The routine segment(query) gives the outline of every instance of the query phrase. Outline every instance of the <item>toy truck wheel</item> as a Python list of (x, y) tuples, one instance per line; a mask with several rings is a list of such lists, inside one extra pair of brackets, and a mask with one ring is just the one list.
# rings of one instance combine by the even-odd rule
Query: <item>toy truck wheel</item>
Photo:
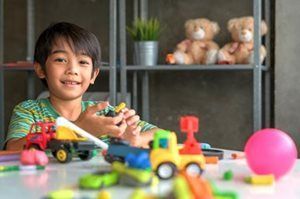
[(80, 151), (78, 154), (78, 156), (80, 159), (86, 161), (84, 160), (88, 160), (92, 158), (93, 156), (93, 155), (92, 151)]
[(189, 163), (185, 168), (187, 174), (193, 176), (199, 176), (203, 173), (203, 169), (198, 165), (200, 164), (194, 163)]
[(38, 144), (31, 144), (28, 148), (31, 150), (35, 149), (36, 150), (41, 150), (41, 149)]
[(72, 159), (72, 154), (69, 150), (65, 148), (60, 148), (62, 149), (58, 149), (56, 152), (55, 156), (58, 161), (62, 163), (67, 163), (71, 161)]
[(175, 165), (173, 163), (169, 162), (163, 162), (165, 163), (161, 163), (157, 168), (156, 173), (159, 178), (165, 180), (169, 179), (173, 177), (177, 171), (177, 169)]

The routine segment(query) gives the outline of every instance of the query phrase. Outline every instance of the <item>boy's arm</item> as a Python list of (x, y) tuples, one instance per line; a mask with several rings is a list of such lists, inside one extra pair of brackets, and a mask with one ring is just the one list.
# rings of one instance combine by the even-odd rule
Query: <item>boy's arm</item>
[(22, 137), (24, 138), (17, 138), (9, 140), (6, 145), (6, 150), (17, 150), (17, 151), (25, 149), (24, 148), (25, 143), (26, 145), (26, 137)]

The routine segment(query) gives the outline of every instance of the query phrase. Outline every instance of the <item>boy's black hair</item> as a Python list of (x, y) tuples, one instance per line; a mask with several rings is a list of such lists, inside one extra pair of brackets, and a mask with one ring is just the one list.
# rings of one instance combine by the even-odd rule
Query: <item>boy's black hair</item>
[[(74, 24), (66, 22), (61, 22), (52, 24), (46, 29), (42, 32), (37, 41), (35, 45), (34, 61), (40, 64), (43, 70), (45, 71), (45, 64), (48, 57), (51, 53), (53, 47), (55, 43), (61, 38), (65, 40), (76, 54), (80, 54), (83, 53), (90, 57), (91, 57), (93, 66), (93, 71), (97, 68), (101, 66), (101, 51), (99, 42), (96, 36), (92, 33)], [(45, 81), (42, 82), (46, 83)]]

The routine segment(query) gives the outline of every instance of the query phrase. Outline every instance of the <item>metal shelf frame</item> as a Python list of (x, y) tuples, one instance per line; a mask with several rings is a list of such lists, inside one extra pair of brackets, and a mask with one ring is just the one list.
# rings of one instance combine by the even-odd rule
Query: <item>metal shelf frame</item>
[[(138, 95), (137, 90), (137, 72), (142, 73), (142, 116), (143, 120), (149, 121), (150, 117), (149, 98), (149, 72), (154, 71), (174, 71), (178, 70), (193, 71), (199, 71), (206, 70), (215, 71), (246, 71), (244, 70), (252, 71), (253, 81), (253, 103), (252, 107), (253, 111), (253, 132), (260, 129), (264, 126), (269, 126), (270, 122), (270, 86), (271, 82), (269, 68), (270, 70), (270, 56), (267, 56), (264, 66), (260, 64), (259, 55), (259, 51), (261, 43), (260, 28), (262, 16), (262, 6), (264, 2), (264, 18), (267, 24), (270, 25), (270, 4), (269, 0), (253, 0), (254, 32), (254, 64), (250, 65), (193, 65), (188, 67), (179, 65), (168, 65), (146, 66), (129, 66), (126, 62), (126, 31), (125, 33), (126, 25), (126, 0), (119, 0), (119, 11), (120, 15), (119, 19), (120, 49), (121, 61), (120, 59), (121, 71), (121, 85), (122, 101), (127, 91), (127, 72), (133, 72), (133, 108), (137, 109), (137, 99)], [(146, 19), (148, 16), (148, 0), (134, 0), (134, 18), (140, 17)], [(266, 37), (266, 42), (267, 54), (270, 55), (270, 32)], [(265, 75), (265, 83), (263, 86), (263, 72)], [(263, 96), (264, 98), (264, 119), (263, 116)]]

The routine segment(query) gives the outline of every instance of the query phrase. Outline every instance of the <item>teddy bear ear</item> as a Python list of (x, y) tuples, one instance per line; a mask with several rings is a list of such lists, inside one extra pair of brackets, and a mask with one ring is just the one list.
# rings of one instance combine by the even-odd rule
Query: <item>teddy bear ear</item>
[(267, 25), (265, 21), (261, 21), (261, 35), (265, 35), (267, 33), (268, 29)]
[(194, 20), (192, 19), (188, 20), (185, 22), (185, 23), (184, 27), (187, 28), (188, 28), (189, 25), (193, 23)]
[(220, 30), (220, 28), (217, 22), (213, 22), (213, 20), (211, 24), (213, 29), (214, 34), (218, 34)]
[(238, 18), (234, 18), (232, 19), (231, 19), (228, 21), (227, 28), (230, 33), (238, 22)]

